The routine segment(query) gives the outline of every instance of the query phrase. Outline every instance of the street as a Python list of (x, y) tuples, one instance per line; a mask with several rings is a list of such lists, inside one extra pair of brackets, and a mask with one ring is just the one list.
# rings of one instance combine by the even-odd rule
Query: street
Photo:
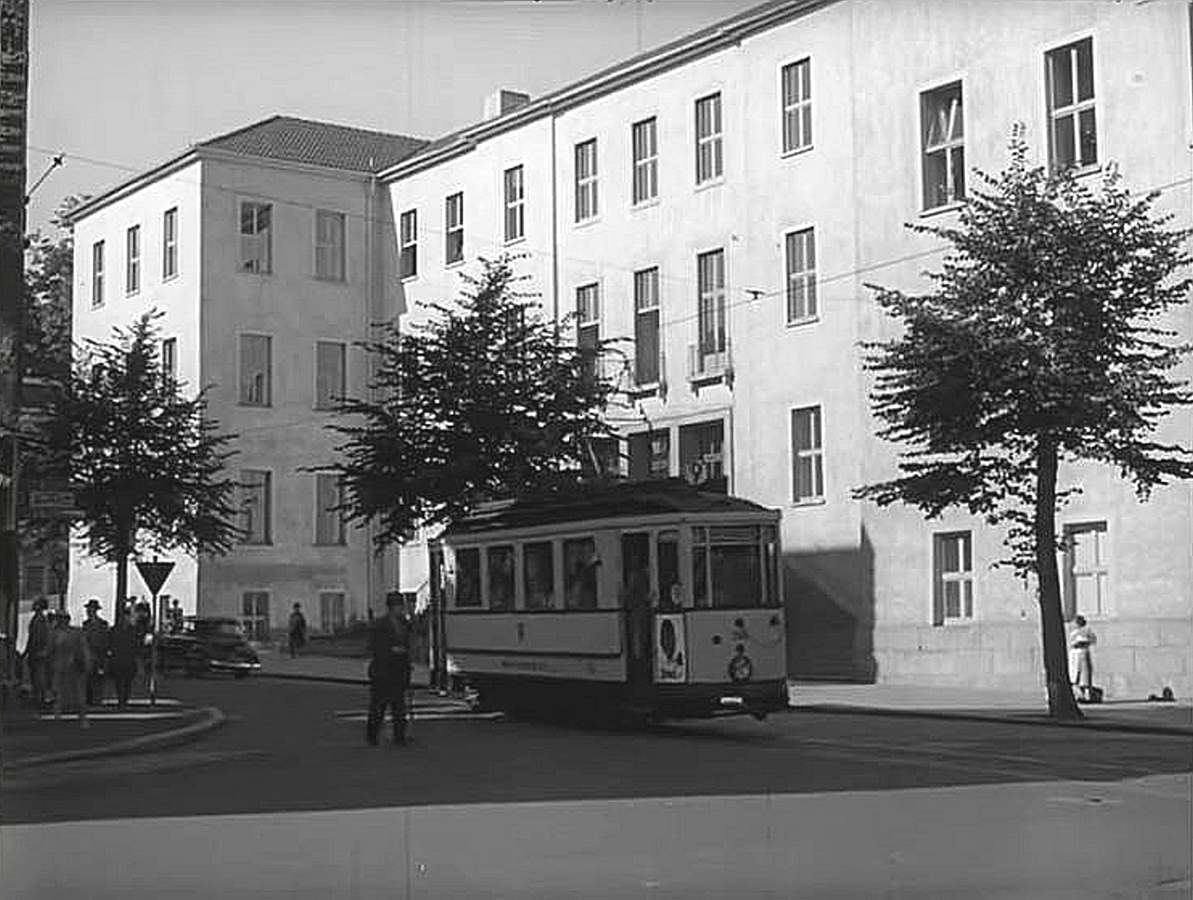
[[(811, 885), (816, 896), (849, 896), (881, 890), (888, 896), (956, 896), (961, 890), (991, 896), (1189, 896), (1191, 745), (1189, 739), (977, 722), (791, 713), (760, 723), (747, 718), (672, 723), (633, 733), (437, 712), (414, 721), (410, 746), (369, 748), (363, 742), (364, 689), (349, 686), (253, 679), (243, 682), (211, 678), (168, 682), (166, 694), (226, 711), (229, 723), (201, 740), (173, 750), (62, 765), (7, 777), (3, 790), (3, 863), (14, 897), (246, 895), (337, 896), (425, 896), (791, 896), (792, 885)], [(117, 869), (99, 892), (81, 874), (123, 856), (141, 866)]]

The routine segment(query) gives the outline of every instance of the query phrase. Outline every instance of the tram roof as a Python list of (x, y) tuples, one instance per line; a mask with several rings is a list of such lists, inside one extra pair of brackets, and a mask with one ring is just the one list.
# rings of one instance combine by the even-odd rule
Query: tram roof
[(630, 518), (656, 515), (718, 513), (772, 513), (769, 508), (741, 498), (700, 490), (679, 478), (658, 481), (619, 483), (611, 485), (580, 486), (548, 493), (484, 503), (473, 513), (456, 521), (445, 530), (444, 537), (541, 525), (605, 519)]

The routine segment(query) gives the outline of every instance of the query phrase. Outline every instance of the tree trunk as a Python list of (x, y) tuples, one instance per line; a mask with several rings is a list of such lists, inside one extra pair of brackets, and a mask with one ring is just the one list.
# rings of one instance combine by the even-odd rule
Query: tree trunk
[(116, 560), (116, 593), (114, 605), (113, 624), (118, 623), (124, 619), (126, 601), (128, 594), (128, 561), (130, 553), (130, 541), (123, 541), (118, 549)]
[(1034, 527), (1037, 578), (1039, 586), (1038, 595), (1041, 617), (1043, 654), (1050, 716), (1064, 720), (1076, 720), (1084, 718), (1074, 699), (1068, 669), (1067, 648), (1060, 593), (1055, 544), (1055, 513), (1058, 455), (1055, 440), (1042, 434), (1037, 447), (1037, 484)]

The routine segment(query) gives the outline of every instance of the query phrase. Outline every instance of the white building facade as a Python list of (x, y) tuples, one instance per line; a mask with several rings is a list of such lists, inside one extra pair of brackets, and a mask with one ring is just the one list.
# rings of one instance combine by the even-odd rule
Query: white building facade
[[(477, 258), (512, 251), (551, 315), (578, 314), (577, 337), (624, 338), (625, 356), (612, 364), (633, 402), (613, 417), (622, 435), (623, 469), (632, 477), (683, 475), (782, 510), (791, 675), (1027, 689), (1043, 684), (1035, 590), (992, 564), (1005, 555), (1003, 534), (960, 512), (932, 522), (906, 507), (881, 509), (851, 499), (856, 487), (893, 476), (896, 449), (876, 439), (858, 341), (893, 335), (866, 283), (923, 291), (923, 271), (940, 267), (943, 245), (903, 224), (950, 224), (978, 169), (996, 173), (1008, 163), (1007, 143), (1017, 122), (1041, 165), (1077, 165), (1095, 184), (1101, 167), (1116, 162), (1132, 191), (1162, 190), (1157, 206), (1187, 227), (1191, 220), (1191, 6), (1185, 2), (1126, 4), (1102, 0), (889, 2), (777, 0), (535, 100), (505, 92), (490, 119), (440, 140), (382, 173), (397, 234), (402, 306), (417, 317), (419, 303), (457, 294), (460, 271), (476, 272)], [(1085, 614), (1099, 635), (1096, 676), (1111, 697), (1193, 689), (1193, 487), (1183, 483), (1157, 490), (1145, 505), (1108, 469), (1084, 465), (1061, 473), (1085, 492), (1059, 514), (1066, 545), (1060, 559), (1066, 615)], [(1186, 409), (1167, 420), (1164, 437), (1189, 443), (1193, 418)], [(1193, 338), (1187, 307), (1170, 324)]]
[[(300, 603), (312, 630), (332, 632), (360, 619), (398, 584), (394, 564), (374, 553), (368, 529), (349, 527), (335, 507), (341, 501), (337, 479), (308, 469), (332, 461), (338, 437), (327, 429), (336, 398), (367, 394), (366, 355), (353, 343), (369, 338), (371, 326), (396, 315), (391, 227), (373, 171), (420, 148), (419, 140), (283, 117), (276, 117), (200, 144), (168, 163), (92, 199), (74, 214), (74, 333), (77, 340), (109, 340), (114, 327), (126, 327), (145, 311), (158, 310), (163, 365), (190, 391), (207, 388), (208, 412), (223, 432), (236, 435), (228, 472), (237, 480), (242, 540), (224, 556), (178, 554), (162, 593), (179, 599), (186, 613), (236, 617), (259, 641), (284, 628), (293, 604)], [(111, 600), (114, 571), (88, 555), (85, 540), (73, 540), (69, 606), (77, 611), (90, 595)], [(130, 594), (149, 598), (134, 569), (130, 573)]]

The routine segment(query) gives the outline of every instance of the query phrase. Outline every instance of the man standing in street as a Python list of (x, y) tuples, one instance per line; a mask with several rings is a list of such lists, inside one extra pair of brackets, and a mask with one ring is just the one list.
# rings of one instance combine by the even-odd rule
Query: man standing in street
[(378, 743), (379, 731), (388, 707), (392, 713), (394, 744), (405, 744), (406, 718), (406, 706), (405, 699), (410, 679), (410, 626), (402, 607), (402, 599), (400, 593), (392, 592), (387, 597), (387, 615), (374, 623), (370, 635), (371, 662), (369, 666), (370, 700), (366, 734), (367, 742), (375, 747)]
[(40, 711), (45, 705), (49, 679), (50, 626), (46, 616), (47, 602), (44, 597), (38, 597), (34, 602), (34, 611), (28, 626), (28, 634), (25, 652), (25, 666), (29, 675), (33, 702), (36, 709)]
[(306, 638), (306, 621), (301, 609), (301, 605), (296, 602), (293, 606), (288, 625), (289, 645), (289, 651), (292, 658), (296, 657), (305, 644)]
[(91, 665), (86, 684), (86, 702), (88, 706), (93, 706), (103, 701), (104, 685), (109, 647), (109, 624), (97, 613), (101, 605), (99, 599), (91, 598), (85, 605), (86, 617), (82, 627), (90, 651)]
[(137, 634), (129, 614), (124, 614), (110, 630), (109, 651), (109, 671), (114, 682), (118, 704), (122, 708), (127, 706), (131, 692), (131, 688), (136, 672), (139, 647)]

